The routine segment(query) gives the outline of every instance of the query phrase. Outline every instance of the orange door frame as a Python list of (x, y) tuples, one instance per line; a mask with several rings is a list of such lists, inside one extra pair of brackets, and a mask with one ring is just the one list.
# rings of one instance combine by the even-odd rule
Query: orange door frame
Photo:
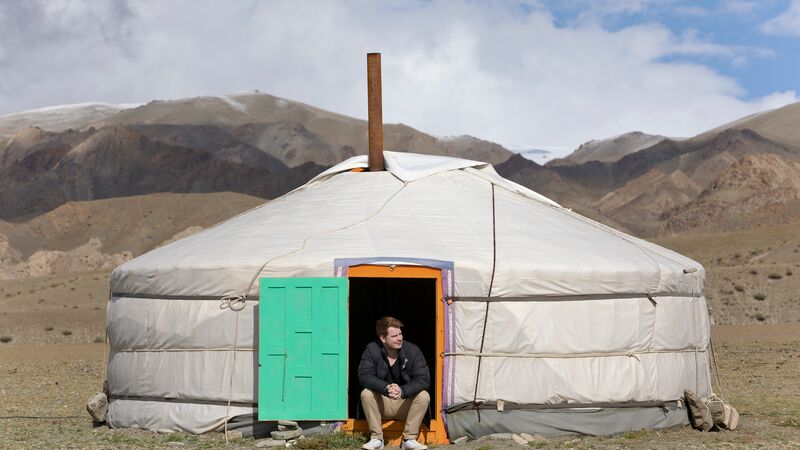
[[(435, 417), (431, 419), (430, 427), (422, 427), (419, 438), (421, 442), (436, 444), (445, 444), (449, 443), (441, 414), (443, 369), (444, 339), (444, 314), (442, 280), (442, 274), (440, 269), (419, 266), (403, 265), (382, 266), (378, 265), (356, 265), (348, 268), (348, 277), (365, 278), (421, 278), (434, 279), (436, 283), (436, 364), (435, 394), (437, 407), (434, 412)], [(399, 445), (403, 429), (404, 421), (392, 421), (383, 422), (384, 437), (389, 445)], [(368, 431), (366, 420), (350, 418), (342, 427), (343, 431), (360, 432)]]

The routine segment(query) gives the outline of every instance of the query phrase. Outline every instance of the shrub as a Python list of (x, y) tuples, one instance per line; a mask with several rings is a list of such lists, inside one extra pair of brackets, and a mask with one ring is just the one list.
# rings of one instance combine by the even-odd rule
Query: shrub
[(793, 272), (789, 269), (787, 269), (786, 274), (788, 276), (792, 276), (793, 274)]
[(755, 269), (750, 269), (749, 272), (751, 275), (757, 275), (758, 273), (759, 272)]
[(102, 343), (104, 342), (104, 338), (98, 336), (94, 339), (94, 343)]
[(0, 342), (4, 343), (8, 343), (12, 341), (13, 339), (13, 337), (9, 336), (0, 336)]
[(737, 284), (734, 285), (734, 290), (738, 292), (744, 292), (745, 289), (744, 286)]
[(757, 313), (755, 316), (756, 320), (760, 322), (762, 322), (766, 320), (767, 316), (761, 313)]
[(757, 293), (752, 295), (755, 300), (762, 301), (766, 299), (766, 295), (762, 293)]
[(51, 326), (49, 326), (45, 328), (45, 331), (49, 331), (48, 332), (53, 330), (55, 328)]
[(781, 279), (782, 277), (782, 275), (778, 273), (773, 273), (775, 272), (768, 274), (768, 278), (774, 280)]
[(69, 330), (64, 330), (63, 332), (62, 330), (62, 335), (67, 336), (73, 335), (71, 334), (73, 333)]

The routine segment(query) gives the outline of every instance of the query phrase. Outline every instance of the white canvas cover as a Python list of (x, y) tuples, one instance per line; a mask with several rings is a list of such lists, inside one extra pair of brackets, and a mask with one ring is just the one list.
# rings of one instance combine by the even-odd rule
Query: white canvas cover
[[(254, 412), (257, 359), (255, 317), (258, 277), (332, 277), (335, 258), (422, 258), (454, 262), (453, 347), (445, 377), (451, 382), (446, 404), (501, 400), (523, 404), (578, 404), (674, 401), (688, 388), (704, 396), (711, 392), (706, 352), (710, 326), (703, 291), (705, 272), (699, 263), (666, 249), (619, 232), (585, 218), (528, 189), (500, 177), (489, 164), (453, 158), (386, 152), (386, 172), (354, 172), (350, 169), (366, 167), (366, 156), (352, 158), (326, 171), (295, 191), (204, 231), (152, 251), (120, 266), (112, 273), (108, 325), (111, 353), (108, 371), (111, 400), (108, 419), (112, 426), (135, 426), (148, 429), (202, 432), (220, 427), (226, 416), (227, 400), (233, 402), (229, 415)], [(221, 306), (221, 298), (232, 295), (249, 296), (244, 309), (237, 313)], [(479, 378), (477, 372), (478, 354), (483, 355)]]

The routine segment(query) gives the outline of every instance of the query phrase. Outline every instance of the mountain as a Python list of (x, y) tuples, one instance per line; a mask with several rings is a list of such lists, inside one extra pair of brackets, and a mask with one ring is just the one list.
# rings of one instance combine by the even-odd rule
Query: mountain
[[(331, 166), (354, 155), (367, 153), (368, 138), (366, 121), (327, 111), (302, 103), (288, 100), (258, 92), (250, 92), (220, 97), (201, 97), (167, 101), (155, 101), (105, 118), (94, 123), (95, 127), (114, 125), (207, 125), (223, 128), (242, 141), (263, 151), (291, 167), (310, 162), (324, 166)], [(388, 150), (416, 152), (474, 159), (495, 163), (506, 161), (513, 153), (499, 145), (468, 136), (453, 138), (438, 138), (421, 132), (404, 124), (384, 124), (384, 148)]]
[(101, 129), (91, 128), (85, 131), (69, 131), (58, 133), (25, 130), (21, 131), (34, 145), (19, 149), (13, 145), (17, 140), (15, 135), (0, 158), (0, 218), (8, 220), (43, 213), (69, 201), (90, 200), (162, 192), (207, 192), (234, 191), (266, 198), (274, 198), (300, 185), (325, 169), (310, 162), (290, 169), (265, 153), (249, 147), (185, 146), (167, 143), (151, 137), (145, 132), (133, 126), (109, 126)]
[(610, 138), (598, 140), (591, 140), (581, 145), (567, 157), (555, 159), (547, 163), (549, 166), (582, 164), (589, 161), (612, 162), (616, 161), (627, 155), (653, 146), (666, 138), (663, 136), (646, 134), (638, 131), (634, 131)]
[[(265, 198), (274, 198), (304, 183), (321, 171), (350, 157), (367, 152), (367, 122), (258, 92), (218, 97), (201, 97), (167, 101), (154, 101), (142, 106), (91, 104), (47, 108), (3, 116), (0, 122), (0, 161), (0, 219), (17, 221), (48, 211), (70, 201), (80, 201), (163, 192), (208, 192), (233, 191)], [(436, 138), (402, 124), (386, 124), (384, 128), (385, 148), (459, 157), (499, 163), (514, 154), (500, 145), (469, 136)]]
[(751, 115), (708, 131), (698, 137), (705, 137), (712, 136), (728, 129), (734, 129), (738, 130), (749, 129), (766, 138), (789, 147), (800, 148), (800, 103), (800, 101), (783, 107)]
[[(608, 161), (590, 160), (579, 163), (574, 161), (591, 156), (593, 149), (607, 155), (625, 153), (636, 146), (624, 146), (631, 141), (621, 141), (624, 148), (616, 149), (612, 146), (586, 145), (580, 154), (541, 166), (515, 158), (497, 166), (497, 172), (597, 220), (641, 236), (654, 236), (679, 232), (724, 231), (763, 225), (789, 223), (799, 218), (794, 212), (794, 164), (800, 162), (800, 127), (792, 127), (800, 118), (800, 103), (748, 117), (733, 123), (731, 127), (712, 130), (688, 139), (677, 140), (659, 137), (653, 145)], [(778, 187), (765, 183), (751, 183), (738, 185), (729, 181), (741, 178), (748, 170), (781, 183)], [(627, 137), (640, 135), (645, 143), (647, 134), (628, 133)], [(602, 141), (611, 145), (614, 139)]]
[(69, 202), (29, 220), (11, 223), (0, 220), (0, 279), (13, 279), (79, 271), (110, 269), (124, 261), (180, 237), (194, 233), (264, 203), (263, 199), (238, 193), (223, 192), (219, 193), (193, 194), (160, 193), (81, 202)]
[(107, 118), (124, 110), (138, 106), (134, 104), (122, 105), (116, 105), (104, 103), (84, 103), (80, 104), (47, 107), (0, 116), (0, 145), (4, 139), (13, 136), (23, 129), (35, 126), (50, 131), (60, 132), (70, 129), (76, 130), (87, 127), (90, 123)]
[(757, 225), (769, 225), (787, 223), (800, 220), (800, 161), (787, 158), (773, 154), (746, 155), (722, 173), (692, 201), (666, 212), (662, 218), (665, 222), (663, 226), (662, 235), (689, 230), (700, 232), (714, 232), (747, 229)]
[(645, 235), (652, 229), (660, 226), (661, 217), (665, 212), (689, 203), (697, 197), (702, 188), (680, 169), (667, 173), (657, 169), (652, 169), (643, 175), (627, 182), (619, 188), (609, 192), (593, 204), (605, 216), (613, 217), (636, 234)]
[[(20, 129), (0, 141), (0, 220), (21, 221), (70, 202), (163, 192), (208, 192), (231, 191), (271, 199), (306, 181), (320, 171), (351, 156), (366, 153), (367, 137), (366, 122), (303, 104), (256, 92), (217, 97), (200, 97), (151, 103), (115, 111), (84, 112), (72, 114), (72, 127), (60, 131), (34, 127)], [(500, 174), (601, 222), (644, 236), (705, 229), (713, 214), (707, 217), (697, 211), (720, 206), (708, 189), (746, 158), (773, 155), (780, 161), (800, 162), (800, 107), (799, 103), (748, 117), (685, 140), (634, 132), (585, 144), (568, 157), (543, 166), (512, 153), (499, 145), (468, 136), (441, 138), (428, 135), (402, 124), (384, 125), (385, 148), (484, 160), (494, 164)], [(792, 219), (793, 215), (767, 214), (763, 208), (748, 207), (740, 210), (740, 222), (721, 220), (725, 227), (778, 223)], [(757, 203), (756, 199), (776, 195), (767, 184), (750, 187), (727, 185), (725, 192), (743, 192), (735, 201)], [(750, 161), (750, 167), (772, 167), (762, 161), (760, 166)], [(724, 207), (734, 212), (735, 203)]]
[(588, 204), (586, 200), (594, 195), (581, 181), (568, 177), (564, 177), (549, 167), (541, 165), (521, 155), (517, 154), (502, 163), (495, 166), (496, 171), (505, 178), (523, 185), (567, 207), (583, 206)]

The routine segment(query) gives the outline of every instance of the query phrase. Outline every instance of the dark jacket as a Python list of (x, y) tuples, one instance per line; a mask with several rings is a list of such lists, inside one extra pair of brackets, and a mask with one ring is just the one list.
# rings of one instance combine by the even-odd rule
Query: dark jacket
[[(419, 347), (407, 341), (404, 341), (395, 364), (401, 364), (400, 372), (402, 397), (411, 397), (428, 388), (430, 384), (430, 372), (424, 357)], [(373, 341), (367, 345), (362, 355), (358, 370), (358, 378), (361, 385), (365, 388), (385, 395), (387, 385), (392, 383), (389, 371), (389, 364), (385, 347), (378, 341)]]

